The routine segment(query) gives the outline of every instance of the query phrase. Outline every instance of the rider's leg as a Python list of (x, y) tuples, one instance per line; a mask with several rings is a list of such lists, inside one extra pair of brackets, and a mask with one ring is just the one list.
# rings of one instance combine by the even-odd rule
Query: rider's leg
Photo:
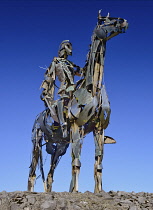
[(64, 98), (60, 98), (62, 99), (58, 100), (57, 105), (58, 116), (61, 128), (63, 133), (63, 137), (66, 138), (67, 136), (67, 124), (64, 114), (65, 116), (64, 111)]

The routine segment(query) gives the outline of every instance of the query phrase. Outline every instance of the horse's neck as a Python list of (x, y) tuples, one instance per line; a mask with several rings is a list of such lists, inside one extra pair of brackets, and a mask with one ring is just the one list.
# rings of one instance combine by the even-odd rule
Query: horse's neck
[(97, 94), (97, 92), (101, 89), (103, 77), (104, 61), (105, 53), (106, 43), (101, 40), (95, 40), (92, 42), (91, 49), (89, 55), (87, 67), (86, 76), (86, 85), (87, 89), (90, 89), (91, 93), (92, 91), (93, 96)]

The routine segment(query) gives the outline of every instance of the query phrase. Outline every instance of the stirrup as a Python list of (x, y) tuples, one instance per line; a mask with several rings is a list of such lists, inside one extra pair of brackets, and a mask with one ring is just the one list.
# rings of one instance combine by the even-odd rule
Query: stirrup
[(67, 122), (65, 122), (61, 124), (62, 134), (63, 132), (63, 138), (66, 138), (67, 136)]

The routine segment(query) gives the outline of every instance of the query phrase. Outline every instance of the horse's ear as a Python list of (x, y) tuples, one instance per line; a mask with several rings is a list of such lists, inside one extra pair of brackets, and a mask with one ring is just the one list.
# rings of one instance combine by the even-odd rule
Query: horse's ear
[(110, 16), (110, 14), (109, 11), (106, 17), (109, 18)]
[(102, 17), (101, 16), (101, 13), (102, 9), (101, 8), (98, 12), (98, 16)]
[(101, 25), (102, 20), (100, 19), (102, 18), (101, 13), (102, 9), (101, 8), (98, 12), (98, 18), (97, 16), (98, 21), (97, 24), (100, 25)]
[(101, 17), (101, 13), (102, 9), (101, 8), (98, 12), (98, 20), (100, 20), (102, 16)]

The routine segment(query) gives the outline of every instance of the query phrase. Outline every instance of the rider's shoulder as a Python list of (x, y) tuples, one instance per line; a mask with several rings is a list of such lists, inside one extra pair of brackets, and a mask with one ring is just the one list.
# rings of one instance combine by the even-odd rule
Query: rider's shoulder
[(64, 61), (66, 60), (63, 58), (58, 57), (54, 57), (53, 60), (53, 62), (57, 62)]
[(53, 62), (56, 62), (58, 58), (59, 57), (54, 57), (53, 60)]

